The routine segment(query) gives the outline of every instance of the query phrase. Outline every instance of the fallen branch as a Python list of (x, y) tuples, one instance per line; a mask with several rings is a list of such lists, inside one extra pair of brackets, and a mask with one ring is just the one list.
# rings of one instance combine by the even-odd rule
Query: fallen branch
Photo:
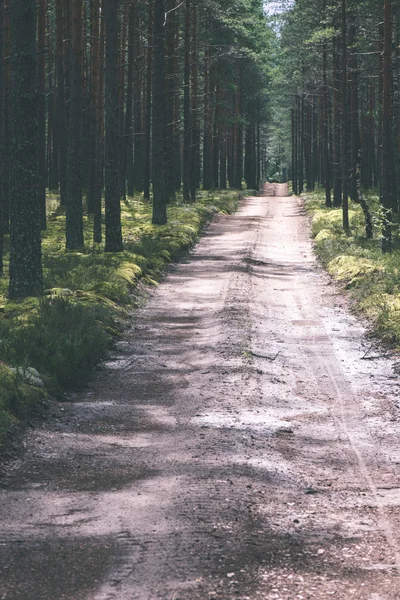
[(264, 359), (268, 360), (272, 362), (276, 360), (281, 353), (281, 351), (280, 351), (273, 357), (272, 357), (251, 352), (251, 355), (255, 357)]
[(382, 358), (386, 358), (390, 355), (387, 353), (381, 355), (369, 356), (368, 356), (372, 350), (373, 349), (372, 345), (365, 353), (361, 360), (376, 360)]

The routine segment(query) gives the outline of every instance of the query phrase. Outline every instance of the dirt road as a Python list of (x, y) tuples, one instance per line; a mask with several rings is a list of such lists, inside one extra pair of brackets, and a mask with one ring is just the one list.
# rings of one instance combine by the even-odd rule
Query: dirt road
[(363, 360), (374, 356), (361, 325), (347, 312), (343, 298), (318, 267), (313, 256), (308, 223), (298, 199), (285, 196), (285, 186), (270, 186), (266, 192), (277, 196), (247, 198), (237, 215), (217, 218), (190, 257), (174, 269), (149, 300), (118, 353), (100, 373), (91, 390), (64, 407), (56, 419), (27, 438), (25, 456), (10, 466), (0, 499), (0, 598), (8, 600), (84, 600), (323, 599), (327, 598), (380, 600), (400, 598), (400, 465), (399, 383), (389, 359)]

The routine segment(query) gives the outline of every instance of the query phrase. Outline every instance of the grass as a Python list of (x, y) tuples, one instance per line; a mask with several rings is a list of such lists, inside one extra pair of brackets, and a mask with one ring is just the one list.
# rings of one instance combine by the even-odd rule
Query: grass
[[(399, 351), (400, 347), (400, 249), (399, 226), (394, 226), (394, 251), (390, 254), (382, 254), (379, 220), (375, 218), (374, 237), (371, 241), (365, 238), (363, 213), (359, 205), (351, 203), (349, 212), (351, 232), (348, 237), (342, 230), (342, 216), (341, 209), (327, 209), (324, 205), (324, 193), (318, 191), (311, 194), (305, 194), (306, 207), (312, 219), (312, 232), (318, 257), (331, 275), (345, 286), (355, 300), (357, 309), (371, 321), (373, 334), (387, 344)], [(377, 194), (369, 193), (366, 197), (372, 215), (379, 215), (379, 199)]]
[[(0, 279), (0, 446), (13, 424), (26, 420), (29, 416), (42, 409), (50, 394), (55, 397), (66, 390), (82, 386), (90, 377), (94, 369), (107, 354), (110, 348), (122, 334), (138, 296), (136, 292), (139, 282), (157, 286), (168, 264), (175, 261), (195, 243), (202, 229), (216, 212), (231, 213), (238, 209), (239, 195), (237, 191), (200, 193), (197, 203), (188, 205), (177, 203), (168, 207), (168, 225), (155, 227), (151, 222), (151, 206), (137, 198), (130, 198), (122, 204), (124, 253), (104, 254), (102, 245), (94, 245), (92, 241), (93, 222), (89, 216), (84, 218), (85, 250), (80, 252), (65, 252), (65, 215), (58, 210), (55, 195), (49, 195), (48, 203), (49, 209), (48, 229), (43, 235), (43, 260), (45, 295), (40, 298), (29, 298), (18, 302), (8, 300), (7, 254), (5, 276)], [(30, 377), (33, 368), (38, 376)]]

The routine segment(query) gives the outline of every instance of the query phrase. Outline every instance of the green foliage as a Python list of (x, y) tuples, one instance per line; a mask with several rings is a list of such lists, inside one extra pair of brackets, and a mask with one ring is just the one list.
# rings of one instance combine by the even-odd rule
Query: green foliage
[[(324, 265), (333, 277), (344, 284), (356, 301), (357, 308), (371, 320), (374, 334), (394, 347), (400, 348), (400, 249), (395, 250), (391, 255), (381, 255), (381, 224), (379, 214), (379, 197), (371, 194), (367, 197), (369, 205), (377, 216), (374, 220), (375, 228), (373, 240), (366, 240), (364, 236), (364, 220), (362, 211), (360, 206), (352, 204), (350, 212), (351, 220), (351, 235), (346, 237), (341, 227), (341, 211), (324, 208), (324, 195), (317, 192), (306, 197), (306, 207), (312, 218), (312, 229), (317, 254)], [(395, 244), (399, 242), (397, 229), (395, 229)]]
[(107, 308), (99, 303), (84, 302), (77, 296), (53, 295), (40, 301), (38, 309), (27, 318), (23, 315), (10, 319), (3, 320), (0, 324), (0, 358), (13, 366), (34, 367), (40, 374), (51, 378), (51, 383), (58, 389), (75, 386), (86, 380), (94, 366), (105, 356), (109, 343), (109, 333), (115, 326), (111, 315)]
[[(113, 342), (120, 335), (130, 310), (135, 304), (135, 290), (139, 281), (157, 285), (168, 263), (175, 260), (195, 243), (202, 228), (216, 212), (232, 213), (239, 205), (239, 193), (234, 192), (200, 193), (197, 203), (190, 205), (176, 204), (168, 207), (169, 224), (160, 227), (151, 224), (152, 207), (136, 198), (129, 199), (123, 207), (122, 217), (125, 252), (116, 254), (104, 254), (102, 245), (92, 245), (91, 240), (93, 222), (85, 216), (85, 250), (80, 252), (64, 252), (65, 216), (59, 212), (50, 216), (43, 240), (43, 260), (46, 291), (44, 298), (30, 298), (20, 301), (7, 300), (7, 277), (0, 279), (0, 362), (0, 389), (0, 439), (13, 423), (28, 416), (42, 401), (45, 396), (44, 391), (30, 384), (23, 375), (30, 368), (36, 369), (50, 391), (56, 393), (62, 390), (79, 386), (87, 380), (96, 366), (106, 355)], [(16, 370), (14, 374), (5, 363)]]
[(20, 421), (26, 420), (27, 417), (44, 407), (46, 403), (46, 394), (42, 389), (26, 382), (19, 374), (14, 372), (5, 364), (0, 362), (0, 446), (2, 445), (11, 426)]

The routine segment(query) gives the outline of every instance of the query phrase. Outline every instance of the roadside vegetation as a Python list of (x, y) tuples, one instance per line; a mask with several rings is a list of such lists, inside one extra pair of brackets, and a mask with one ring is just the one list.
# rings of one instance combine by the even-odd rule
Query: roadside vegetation
[(378, 194), (372, 191), (365, 195), (371, 214), (376, 215), (373, 219), (374, 233), (373, 239), (365, 239), (365, 221), (361, 206), (351, 202), (349, 206), (349, 215), (350, 231), (348, 235), (343, 231), (341, 210), (325, 207), (325, 191), (304, 194), (307, 209), (312, 219), (312, 232), (315, 242), (316, 252), (322, 263), (334, 278), (344, 284), (355, 300), (358, 310), (369, 319), (372, 324), (373, 334), (395, 349), (400, 350), (400, 224), (393, 222), (393, 253), (382, 254), (382, 219)]
[[(175, 261), (195, 243), (202, 229), (217, 212), (230, 213), (237, 209), (240, 194), (236, 191), (200, 192), (195, 204), (171, 204), (168, 208), (168, 224), (159, 227), (152, 224), (152, 205), (137, 198), (129, 198), (122, 206), (124, 253), (104, 253), (102, 245), (91, 243), (92, 217), (85, 217), (85, 247), (83, 251), (65, 252), (65, 215), (58, 210), (49, 217), (48, 226), (42, 240), (45, 291), (43, 297), (31, 297), (19, 301), (7, 299), (7, 278), (0, 279), (0, 445), (13, 425), (43, 413), (50, 397), (57, 397), (70, 388), (76, 388), (87, 382), (95, 368), (122, 334), (132, 310), (139, 301), (138, 283), (156, 285), (168, 264)], [(8, 252), (4, 262), (8, 270)], [(49, 208), (57, 205), (50, 199)]]

